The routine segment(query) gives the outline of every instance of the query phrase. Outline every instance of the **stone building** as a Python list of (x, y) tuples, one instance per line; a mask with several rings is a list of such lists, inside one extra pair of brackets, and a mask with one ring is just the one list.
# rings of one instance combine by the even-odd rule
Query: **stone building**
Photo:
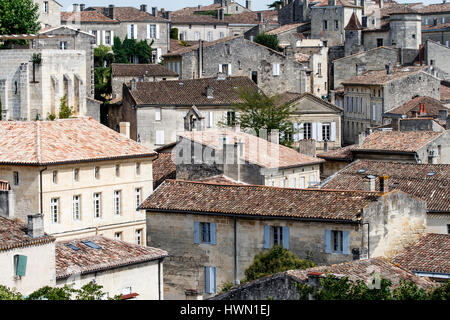
[(27, 295), (45, 286), (55, 286), (55, 238), (43, 232), (42, 215), (28, 215), (26, 223), (15, 220), (11, 218), (0, 216), (0, 264), (2, 268), (0, 275), (0, 283), (4, 286), (14, 289), (23, 294)]
[(311, 8), (310, 1), (306, 0), (283, 0), (281, 5), (278, 9), (278, 20), (280, 25), (284, 25), (293, 23), (304, 22), (311, 20)]
[(106, 7), (89, 7), (74, 5), (74, 9), (72, 13), (62, 13), (62, 23), (72, 23), (82, 30), (96, 35), (97, 41), (97, 45), (112, 45), (114, 37), (119, 37), (122, 41), (126, 38), (146, 41), (150, 43), (153, 42), (152, 47), (154, 49), (153, 56), (153, 62), (157, 63), (161, 61), (161, 57), (170, 50), (170, 21), (159, 16), (156, 8), (152, 8), (152, 13), (147, 12), (147, 5), (143, 4), (139, 9), (132, 7), (117, 7), (113, 5)]
[(450, 204), (446, 199), (450, 199), (450, 189), (442, 187), (450, 183), (450, 164), (425, 164), (385, 161), (366, 160), (360, 159), (350, 164), (329, 178), (323, 181), (320, 187), (326, 189), (360, 190), (373, 191), (380, 190), (380, 181), (378, 177), (386, 175), (390, 177), (385, 182), (385, 186), (390, 190), (400, 190), (427, 202), (427, 232), (446, 234), (448, 233), (450, 224)]
[(416, 10), (421, 14), (422, 22), (422, 26), (435, 26), (441, 24), (450, 23), (450, 4), (444, 0), (440, 3), (437, 3), (426, 5)]
[(243, 13), (225, 16), (224, 21), (228, 23), (229, 33), (230, 36), (241, 36), (250, 33), (255, 37), (259, 32), (263, 32), (279, 27), (277, 11), (275, 10), (263, 10), (261, 11), (243, 12)]
[(57, 242), (55, 255), (56, 265), (56, 285), (60, 287), (67, 285), (72, 285), (77, 289), (91, 282), (101, 285), (106, 298), (112, 298), (120, 294), (122, 300), (164, 300), (163, 283), (163, 261), (169, 254), (165, 251), (160, 249), (128, 243), (117, 239), (110, 239), (100, 236), (94, 236), (85, 238), (79, 238), (68, 241)]
[(426, 67), (414, 67), (394, 68), (388, 64), (385, 70), (378, 70), (368, 71), (342, 82), (344, 89), (344, 143), (349, 144), (355, 143), (360, 132), (364, 132), (367, 127), (374, 127), (382, 124), (382, 115), (412, 99), (416, 96), (429, 96), (436, 99), (440, 99), (440, 80), (426, 71)]
[(256, 84), (247, 77), (230, 77), (218, 78), (212, 78), (172, 81), (150, 82), (133, 82), (123, 87), (123, 104), (118, 107), (111, 107), (109, 111), (109, 126), (118, 131), (120, 122), (130, 122), (130, 134), (131, 138), (152, 149), (169, 143), (176, 142), (176, 132), (181, 131), (187, 131), (217, 128), (221, 122), (226, 124), (236, 117), (233, 104), (241, 101), (239, 95), (239, 90), (258, 90)]
[(175, 150), (174, 148), (177, 179), (190, 180), (202, 180), (220, 175), (224, 176), (238, 183), (295, 188), (306, 188), (316, 185), (320, 182), (319, 171), (319, 166), (324, 160), (300, 153), (290, 148), (278, 144), (278, 137), (274, 137), (269, 133), (270, 137), (260, 137), (265, 133), (260, 131), (259, 136), (246, 133), (236, 129), (234, 130), (213, 130), (185, 132), (180, 132)]
[(60, 18), (61, 20), (61, 9), (62, 5), (54, 0), (33, 0), (39, 7), (39, 21), (41, 25), (41, 29), (52, 27), (58, 27), (61, 23)]
[(178, 73), (168, 69), (164, 66), (157, 64), (121, 64), (113, 63), (111, 66), (111, 72), (112, 94), (113, 99), (122, 97), (123, 84), (128, 83), (133, 79), (140, 82), (153, 82), (171, 80), (178, 80), (179, 78)]
[(450, 65), (448, 62), (450, 58), (450, 49), (448, 45), (444, 45), (436, 42), (430, 39), (429, 39), (424, 42), (425, 61), (427, 65), (432, 66), (434, 70), (438, 75), (442, 79), (450, 79)]
[(43, 224), (46, 231), (60, 240), (99, 234), (111, 238), (120, 238), (125, 241), (135, 243), (145, 238), (145, 214), (136, 210), (137, 206), (153, 191), (152, 170), (152, 162), (156, 157), (156, 153), (91, 119), (81, 118), (50, 121), (11, 122), (7, 121), (0, 122), (0, 180), (9, 181), (16, 200), (14, 218), (25, 220), (29, 212), (41, 212), (44, 216)]
[[(283, 25), (279, 27), (265, 32), (267, 34), (272, 35), (276, 35), (279, 42), (279, 47), (284, 48), (290, 46), (293, 48), (299, 47), (301, 43), (305, 38), (302, 32), (307, 30), (311, 24), (304, 22), (306, 23), (295, 23)], [(249, 39), (252, 40), (254, 39)]]
[(354, 13), (361, 22), (362, 12), (362, 8), (357, 1), (343, 0), (330, 0), (327, 2), (321, 2), (311, 7), (311, 38), (317, 38), (324, 41), (325, 46), (335, 46), (344, 45), (345, 37), (345, 29)]
[(224, 73), (228, 76), (241, 76), (250, 78), (267, 94), (273, 94), (279, 92), (290, 91), (300, 93), (307, 92), (307, 84), (306, 67), (287, 56), (281, 53), (251, 41), (247, 40), (242, 36), (231, 37), (211, 42), (204, 42), (200, 41), (197, 45), (190, 46), (164, 55), (164, 64), (170, 69), (175, 65), (180, 75), (181, 79), (196, 79), (201, 78), (216, 77), (218, 73)]
[(429, 280), (416, 275), (412, 272), (393, 263), (389, 259), (379, 257), (370, 259), (348, 262), (326, 266), (321, 266), (312, 268), (296, 270), (291, 270), (258, 279), (239, 286), (235, 286), (227, 292), (219, 294), (209, 299), (210, 300), (297, 300), (301, 299), (298, 290), (298, 284), (307, 284), (315, 288), (320, 287), (320, 279), (324, 279), (328, 276), (331, 275), (337, 278), (347, 277), (352, 282), (361, 281), (367, 285), (371, 285), (376, 278), (372, 273), (376, 270), (377, 274), (383, 278), (391, 281), (393, 288), (397, 288), (402, 281), (411, 281), (420, 288), (426, 290), (433, 288), (433, 282)]
[(408, 101), (402, 105), (387, 112), (383, 113), (383, 119), (389, 119), (391, 123), (395, 121), (394, 119), (415, 118), (431, 118), (446, 121), (448, 116), (449, 108), (444, 105), (441, 101), (427, 96), (420, 96)]
[(313, 95), (309, 93), (299, 94), (286, 92), (278, 96), (278, 103), (281, 105), (287, 103), (291, 106), (292, 117), (291, 120), (294, 124), (294, 129), (296, 132), (294, 135), (294, 145), (297, 146), (304, 140), (312, 139), (315, 140), (315, 149), (324, 151), (325, 145), (325, 140), (327, 141), (326, 146), (327, 150), (333, 150), (341, 147), (341, 142), (342, 124), (341, 120), (343, 112), (341, 108), (334, 105), (325, 100)]
[[(400, 129), (375, 131), (364, 138), (362, 143), (352, 149), (354, 159), (383, 160), (396, 161), (414, 163), (450, 164), (450, 136), (448, 132), (430, 119), (429, 125), (423, 128), (419, 128), (415, 125), (416, 119), (407, 119), (400, 121)], [(441, 131), (431, 131), (434, 127), (438, 127)], [(422, 124), (424, 120), (419, 120)]]
[(403, 251), (393, 258), (392, 262), (397, 264), (401, 267), (410, 270), (419, 277), (427, 277), (435, 281), (444, 282), (450, 280), (450, 231), (449, 234), (442, 234), (430, 233), (423, 236), (416, 242), (403, 250)]
[(342, 191), (310, 189), (290, 189), (249, 185), (230, 185), (171, 180), (167, 180), (140, 206), (147, 211), (148, 235), (146, 244), (159, 247), (170, 252), (171, 256), (164, 265), (165, 295), (168, 299), (183, 299), (187, 289), (196, 291), (206, 298), (211, 297), (224, 282), (239, 283), (245, 276), (244, 271), (251, 263), (255, 255), (276, 245), (281, 245), (303, 259), (308, 258), (320, 265), (326, 265), (347, 262), (363, 257), (368, 258), (383, 256), (391, 257), (401, 251), (405, 246), (414, 241), (424, 233), (426, 220), (426, 205), (424, 201), (412, 197), (400, 191), (383, 192)]
[(450, 44), (450, 23), (444, 23), (446, 24), (428, 25), (423, 25), (422, 28), (422, 41), (424, 42), (428, 40), (432, 40), (449, 48)]
[(329, 177), (346, 166), (353, 161), (353, 156), (351, 150), (355, 145), (350, 145), (345, 147), (317, 154), (317, 157), (327, 161), (321, 165), (321, 180)]
[(171, 28), (175, 28), (178, 29), (178, 36), (181, 41), (197, 41), (201, 40), (206, 41), (212, 41), (224, 38), (229, 36), (228, 23), (221, 19), (207, 15), (192, 15), (171, 15)]
[(68, 106), (73, 107), (75, 115), (87, 115), (96, 111), (87, 109), (87, 84), (91, 82), (86, 73), (86, 50), (34, 49), (7, 49), (0, 51), (0, 60), (4, 63), (0, 64), (0, 99), (2, 107), (2, 120), (27, 120), (46, 119), (50, 114), (57, 115), (59, 111), (61, 97), (67, 97)]

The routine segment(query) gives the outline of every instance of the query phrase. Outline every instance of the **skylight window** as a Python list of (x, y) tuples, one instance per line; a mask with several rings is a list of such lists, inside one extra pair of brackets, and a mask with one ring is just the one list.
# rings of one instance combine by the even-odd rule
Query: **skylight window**
[(432, 172), (434, 171), (427, 173), (427, 176), (433, 176), (437, 173), (436, 172)]
[(367, 175), (366, 178), (370, 179), (374, 179), (377, 177), (373, 175)]
[(364, 168), (360, 169), (356, 172), (359, 173), (361, 174), (366, 172), (368, 170)]
[(70, 248), (75, 251), (77, 251), (81, 249), (76, 246), (72, 244), (68, 244), (66, 245), (69, 249)]
[(93, 248), (94, 249), (101, 249), (101, 247), (95, 243), (91, 241), (82, 241), (82, 243), (89, 247)]

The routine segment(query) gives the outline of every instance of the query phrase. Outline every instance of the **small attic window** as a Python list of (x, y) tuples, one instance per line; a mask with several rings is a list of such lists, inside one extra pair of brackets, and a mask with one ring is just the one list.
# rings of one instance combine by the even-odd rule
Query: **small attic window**
[(79, 251), (81, 249), (76, 246), (72, 244), (67, 244), (66, 246), (71, 249), (75, 251)]
[(93, 248), (94, 249), (103, 249), (100, 246), (95, 243), (91, 241), (82, 241), (82, 243), (89, 247)]
[(437, 173), (433, 171), (432, 171), (428, 173), (427, 172), (427, 176), (433, 176)]
[(361, 174), (366, 172), (368, 170), (364, 168), (361, 169), (360, 169), (356, 172), (360, 174)]

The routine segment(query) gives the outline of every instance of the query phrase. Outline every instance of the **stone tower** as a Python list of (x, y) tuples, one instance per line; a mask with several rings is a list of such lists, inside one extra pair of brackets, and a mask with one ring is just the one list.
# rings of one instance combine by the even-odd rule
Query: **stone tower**
[(391, 45), (398, 48), (407, 49), (413, 49), (418, 50), (421, 43), (421, 18), (420, 14), (416, 11), (406, 6), (405, 6), (398, 9), (394, 12), (390, 14), (389, 22), (390, 24), (390, 33)]
[(354, 11), (347, 25), (344, 29), (345, 29), (345, 56), (351, 55), (363, 51), (363, 47), (361, 43), (362, 31), (362, 27), (360, 22), (355, 12)]

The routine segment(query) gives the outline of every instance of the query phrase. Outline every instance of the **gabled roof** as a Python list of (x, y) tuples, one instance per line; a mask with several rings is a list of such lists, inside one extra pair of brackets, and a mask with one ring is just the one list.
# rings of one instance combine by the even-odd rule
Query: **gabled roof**
[(90, 118), (75, 118), (51, 121), (0, 121), (0, 164), (19, 165), (40, 165), (95, 161), (115, 159), (149, 157), (157, 155), (153, 151)]
[[(164, 55), (162, 57), (181, 56), (186, 53), (192, 52), (198, 50), (199, 46), (199, 45), (198, 41), (191, 45), (192, 46), (183, 47), (178, 50), (172, 50), (168, 53)], [(203, 44), (203, 48), (205, 48), (213, 46), (220, 43), (224, 43), (230, 40), (231, 40), (242, 37), (244, 36), (233, 36), (231, 37), (227, 37), (213, 41), (207, 42), (209, 41), (204, 41)]]
[(351, 223), (360, 221), (361, 210), (370, 204), (376, 202), (381, 195), (375, 192), (326, 190), (310, 189), (296, 189), (250, 185), (215, 184), (199, 182), (176, 180), (166, 180), (142, 204), (139, 208), (154, 212), (165, 212), (195, 214), (202, 213), (216, 215), (240, 215), (248, 217), (275, 217), (314, 221), (338, 221)]
[(395, 68), (391, 74), (387, 74), (387, 70), (373, 70), (365, 72), (363, 74), (353, 77), (342, 82), (343, 85), (383, 85), (392, 81), (395, 80), (410, 76), (419, 72), (423, 72), (427, 66), (419, 66), (415, 67), (409, 66), (410, 67)]
[[(71, 241), (61, 241), (56, 243), (56, 279), (64, 279), (77, 274), (81, 275), (114, 269), (140, 263), (161, 259), (168, 256), (167, 252), (161, 249), (132, 244), (124, 241), (110, 239), (100, 236), (96, 236), (86, 238), (70, 240)], [(99, 249), (93, 248), (85, 244), (86, 241), (90, 241), (101, 248)], [(79, 250), (74, 250), (75, 246)], [(67, 245), (73, 246), (72, 248)]]
[[(335, 189), (344, 190), (348, 189), (357, 190), (366, 190), (365, 180), (368, 175), (377, 177), (383, 175), (389, 175), (388, 186), (389, 190), (400, 190), (427, 202), (427, 211), (444, 212), (450, 213), (450, 164), (423, 164), (405, 163), (385, 161), (357, 160), (323, 181), (321, 187), (328, 189)], [(376, 178), (375, 190), (379, 190), (379, 182)]]
[(362, 27), (360, 22), (355, 12), (354, 11), (347, 25), (344, 29), (347, 30), (362, 30)]
[[(136, 82), (137, 91), (129, 91), (137, 105), (177, 105), (190, 106), (194, 105), (198, 106), (205, 105), (232, 105), (233, 103), (240, 102), (239, 89), (258, 90), (257, 86), (252, 80), (247, 77), (229, 77), (223, 80), (219, 80), (216, 78), (207, 78), (184, 80), (179, 80), (155, 82)], [(206, 87), (210, 86), (213, 90), (213, 98), (208, 98), (206, 94)]]
[[(170, 21), (158, 16), (154, 16), (147, 12), (142, 11), (134, 7), (119, 7), (115, 6), (113, 9), (114, 19), (123, 22), (143, 22), (147, 21), (152, 22), (164, 22), (168, 23)], [(110, 8), (106, 7), (90, 7), (85, 9), (86, 10), (82, 12), (95, 10), (102, 14), (104, 14)]]
[(444, 132), (424, 131), (375, 131), (375, 132), (366, 137), (362, 144), (352, 149), (354, 152), (369, 152), (373, 151), (392, 152), (401, 152), (412, 153), (416, 152), (439, 137), (444, 134)]
[(271, 30), (267, 31), (266, 34), (273, 35), (278, 35), (292, 30), (296, 30), (301, 26), (308, 24), (309, 23), (303, 22), (301, 23), (297, 23), (287, 24)]
[(315, 95), (308, 92), (306, 92), (302, 94), (290, 92), (285, 92), (278, 95), (276, 100), (277, 104), (281, 106), (282, 105), (286, 103), (293, 104), (295, 104), (299, 103), (303, 100), (308, 99), (312, 100), (329, 108), (336, 112), (341, 112), (344, 110), (343, 109), (325, 100), (320, 98)]
[(322, 163), (324, 160), (299, 153), (293, 149), (267, 141), (268, 140), (243, 132), (223, 129), (221, 130), (194, 131), (187, 131), (179, 133), (179, 136), (219, 151), (223, 150), (222, 140), (225, 136), (229, 144), (240, 142), (244, 144), (242, 157), (244, 160), (264, 168), (280, 168), (297, 167)]
[(446, 82), (441, 82), (440, 91), (440, 100), (445, 103), (449, 102), (450, 100), (450, 83)]
[(340, 58), (333, 60), (334, 62), (344, 60), (362, 55), (366, 55), (374, 52), (380, 50), (388, 50), (392, 51), (396, 53), (398, 52), (398, 49), (384, 46), (380, 46), (380, 47), (373, 48), (365, 51), (360, 52), (350, 55)]
[(83, 11), (79, 12), (61, 12), (61, 21), (65, 22), (70, 21), (72, 21), (86, 23), (90, 22), (95, 23), (120, 23), (118, 22), (120, 21), (111, 19), (103, 14), (99, 12), (95, 11)]
[(18, 220), (14, 220), (1, 216), (0, 217), (0, 252), (9, 250), (13, 249), (45, 244), (47, 243), (54, 242), (55, 238), (46, 234), (45, 233), (43, 237), (33, 238), (27, 234), (27, 225)]
[(417, 9), (417, 11), (423, 14), (443, 13), (447, 13), (450, 12), (450, 3), (448, 2), (442, 2), (444, 3), (440, 3), (430, 4), (425, 6), (419, 9)]
[(316, 155), (319, 159), (320, 158), (333, 161), (352, 161), (353, 159), (353, 155), (351, 151), (351, 149), (355, 147), (355, 145), (352, 145), (340, 148), (328, 151), (329, 152), (320, 153)]
[(199, 24), (204, 25), (202, 24), (213, 25), (228, 25), (228, 23), (222, 20), (220, 20), (210, 15), (205, 15), (194, 14), (190, 15), (172, 15), (171, 18), (171, 23), (176, 25), (177, 24)]
[(160, 185), (164, 180), (169, 179), (176, 179), (176, 165), (172, 159), (172, 153), (159, 153), (158, 158), (154, 160), (152, 164), (153, 174), (154, 189)]
[(435, 117), (439, 116), (439, 110), (443, 109), (447, 109), (442, 102), (431, 97), (425, 96), (419, 96), (407, 102), (400, 106), (390, 110), (385, 113), (401, 115), (406, 115), (411, 116), (412, 111), (419, 113), (419, 108), (420, 104), (424, 104), (426, 109), (426, 113), (427, 117)]
[(263, 21), (267, 21), (270, 24), (278, 24), (278, 12), (275, 10), (263, 10), (261, 11), (255, 11), (245, 12), (238, 14), (233, 14), (229, 16), (224, 16), (224, 21), (232, 25), (237, 25), (241, 24), (246, 25), (257, 25), (261, 23), (258, 18), (258, 14), (261, 14)]
[(422, 236), (418, 241), (406, 248), (400, 253), (392, 259), (392, 262), (397, 264), (413, 272), (430, 273), (444, 274), (450, 276), (450, 234), (438, 234), (430, 233)]
[(177, 73), (170, 70), (165, 66), (158, 64), (125, 64), (113, 63), (111, 65), (112, 69), (111, 71), (112, 77), (141, 77), (164, 76), (177, 77), (178, 75)]

